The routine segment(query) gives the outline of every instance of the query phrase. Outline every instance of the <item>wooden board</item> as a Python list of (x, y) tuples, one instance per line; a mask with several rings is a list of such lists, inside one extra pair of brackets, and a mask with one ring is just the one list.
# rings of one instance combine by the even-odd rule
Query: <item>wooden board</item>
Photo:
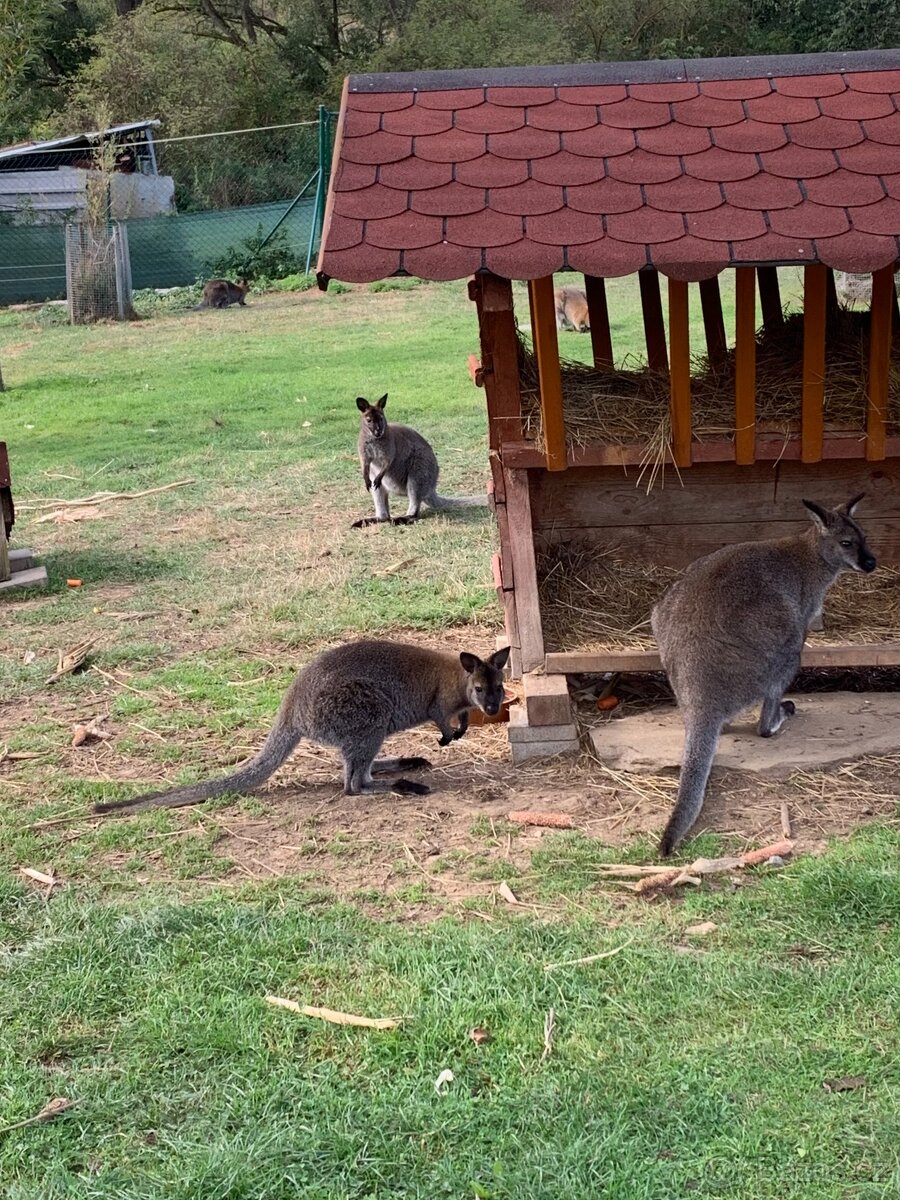
[(691, 367), (690, 358), (688, 284), (680, 280), (668, 279), (669, 308), (670, 366), (670, 411), (672, 452), (675, 463), (680, 467), (689, 467), (692, 461)]
[[(548, 673), (600, 673), (608, 671), (631, 672), (653, 672), (663, 670), (656, 650), (625, 652), (551, 652), (546, 655), (545, 668)], [(822, 645), (805, 647), (800, 661), (805, 668), (844, 668), (900, 665), (900, 642), (894, 643)]]
[(638, 276), (647, 351), (648, 366), (652, 370), (663, 373), (668, 372), (668, 356), (658, 274), (655, 270), (640, 270)]
[(673, 471), (667, 477), (666, 486), (649, 491), (636, 486), (636, 470), (628, 478), (620, 468), (574, 467), (564, 474), (533, 473), (531, 501), (535, 529), (594, 527), (737, 523), (764, 523), (805, 520), (801, 499), (809, 498), (831, 507), (862, 491), (867, 494), (858, 512), (862, 526), (874, 518), (900, 521), (900, 461), (890, 460), (873, 465), (862, 460), (829, 460), (811, 468), (795, 462), (738, 467), (733, 464), (696, 464), (678, 480)]
[(784, 318), (780, 294), (779, 283), (776, 267), (766, 267), (762, 266), (757, 268), (757, 276), (759, 285), (760, 303), (764, 329), (770, 330), (783, 324)]
[[(518, 360), (519, 346), (514, 315), (512, 290), (510, 281), (487, 273), (473, 280), (470, 294), (474, 294), (479, 322), (482, 379), (487, 403), (489, 444), (492, 458), (498, 453), (503, 442), (522, 438), (520, 383)], [(499, 469), (492, 469), (497, 499), (503, 498), (503, 477)]]
[(805, 463), (819, 462), (821, 458), (824, 433), (824, 400), (826, 363), (825, 348), (827, 292), (827, 267), (817, 264), (804, 267), (804, 306), (803, 379), (801, 430), (801, 460)]
[(613, 364), (613, 351), (605, 284), (602, 278), (584, 275), (586, 297), (588, 304), (590, 331), (594, 366), (598, 368), (611, 368)]
[[(727, 341), (720, 293), (719, 278), (715, 277), (700, 281), (699, 288), (708, 358), (713, 365), (720, 364), (725, 360), (727, 353)], [(739, 271), (753, 268), (736, 268)]]
[(530, 303), (535, 356), (538, 370), (540, 407), (547, 469), (553, 471), (563, 471), (567, 468), (566, 436), (562, 397), (562, 385), (556, 324), (553, 276), (545, 277), (529, 281), (528, 287)]
[(873, 274), (872, 283), (866, 452), (868, 461), (882, 461), (885, 456), (887, 414), (889, 405), (889, 380), (894, 302), (894, 266), (889, 266)]
[(533, 538), (529, 475), (527, 471), (504, 469), (506, 497), (515, 590), (516, 623), (517, 623), (523, 670), (527, 671), (535, 669), (543, 662), (544, 650)]
[(740, 465), (753, 464), (755, 457), (756, 429), (756, 277), (754, 267), (736, 267), (735, 272), (735, 324), (736, 330), (735, 363), (735, 460)]
[[(570, 467), (589, 466), (639, 467), (647, 457), (647, 449), (642, 443), (622, 446), (595, 444), (569, 448), (567, 458)], [(801, 441), (796, 436), (786, 440), (779, 435), (757, 434), (754, 462), (772, 464), (785, 461), (799, 462), (801, 457)], [(830, 436), (824, 440), (822, 456), (823, 460), (861, 460), (865, 458), (865, 436), (853, 433)], [(505, 443), (502, 449), (503, 462), (512, 467), (537, 469), (545, 467), (545, 456), (530, 441)], [(734, 442), (714, 442), (694, 443), (692, 453), (693, 465), (713, 463), (734, 463), (735, 453)], [(886, 459), (900, 458), (900, 437), (893, 436), (886, 439)], [(635, 479), (638, 471), (632, 471), (630, 476)]]

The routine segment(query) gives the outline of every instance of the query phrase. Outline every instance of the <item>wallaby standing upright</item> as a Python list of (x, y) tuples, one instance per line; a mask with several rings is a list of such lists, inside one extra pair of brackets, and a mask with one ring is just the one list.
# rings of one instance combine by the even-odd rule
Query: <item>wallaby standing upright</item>
[(296, 676), (286, 692), (269, 735), (259, 753), (237, 771), (225, 777), (164, 792), (150, 793), (133, 799), (94, 805), (95, 812), (192, 805), (228, 792), (244, 793), (260, 785), (287, 759), (302, 737), (339, 749), (343, 760), (345, 795), (392, 791), (404, 794), (428, 794), (428, 786), (401, 778), (392, 781), (372, 779), (373, 770), (383, 774), (425, 769), (432, 765), (424, 758), (375, 759), (387, 736), (433, 720), (441, 730), (439, 745), (444, 746), (466, 734), (469, 708), (478, 708), (492, 716), (500, 711), (504, 696), (502, 672), (509, 655), (508, 647), (494, 653), (486, 662), (467, 652), (455, 656), (412, 645), (363, 639), (323, 652)]
[(686, 738), (677, 800), (661, 840), (660, 851), (664, 857), (671, 853), (698, 818), (722, 727), (748, 706), (762, 700), (759, 735), (773, 736), (796, 707), (782, 696), (799, 670), (802, 645), (813, 622), (821, 618), (825, 595), (842, 571), (872, 572), (877, 564), (853, 515), (862, 495), (831, 511), (804, 499), (814, 525), (804, 533), (775, 540), (742, 543), (725, 547), (694, 562), (654, 608), (650, 622), (685, 725)]
[[(355, 401), (362, 416), (358, 441), (358, 452), (365, 487), (372, 494), (376, 516), (353, 521), (352, 528), (360, 528), (374, 523), (389, 522), (395, 525), (408, 524), (417, 520), (423, 503), (436, 510), (487, 506), (487, 496), (450, 498), (439, 495), (436, 489), (439, 473), (438, 463), (432, 447), (418, 432), (406, 426), (389, 423), (383, 414), (388, 397), (386, 393), (373, 405), (361, 396)], [(391, 518), (388, 495), (407, 495), (408, 507), (405, 517)]]
[(245, 297), (250, 288), (250, 282), (246, 279), (241, 279), (236, 283), (223, 279), (214, 279), (209, 281), (204, 285), (201, 301), (194, 309), (209, 308), (225, 308), (232, 304), (236, 303), (241, 306), (245, 306)]
[(570, 327), (580, 333), (590, 331), (589, 313), (586, 295), (582, 290), (572, 286), (565, 286), (554, 289), (554, 294), (557, 330)]

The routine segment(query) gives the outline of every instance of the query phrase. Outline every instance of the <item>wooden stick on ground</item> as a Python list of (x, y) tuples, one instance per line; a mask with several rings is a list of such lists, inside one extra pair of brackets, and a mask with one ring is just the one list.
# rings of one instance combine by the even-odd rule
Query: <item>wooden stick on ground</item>
[(298, 1004), (292, 1000), (267, 994), (264, 999), (271, 1005), (336, 1024), (384, 1030), (396, 1029), (402, 1021), (398, 1018), (371, 1018), (324, 1008)]
[(570, 966), (585, 965), (589, 964), (610, 958), (618, 954), (634, 941), (633, 937), (614, 949), (604, 952), (580, 958), (555, 963), (545, 964), (544, 971), (547, 972)]
[(122, 500), (131, 500), (157, 494), (193, 484), (196, 480), (190, 479), (186, 479), (132, 493), (122, 492), (98, 492), (87, 498), (73, 499), (58, 499), (17, 503), (16, 507), (21, 512), (60, 507), (69, 507), (99, 505), (108, 502)]
[(780, 810), (781, 826), (785, 839), (792, 839), (792, 828), (789, 808), (787, 802), (783, 800)]

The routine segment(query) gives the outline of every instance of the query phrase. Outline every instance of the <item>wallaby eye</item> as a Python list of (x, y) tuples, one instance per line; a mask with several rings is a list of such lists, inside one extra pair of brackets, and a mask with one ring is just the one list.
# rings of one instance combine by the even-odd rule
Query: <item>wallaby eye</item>
[(476, 685), (475, 688), (476, 693), (481, 694), (485, 691), (484, 687), (480, 685)]
[(852, 541), (848, 539), (844, 539), (840, 540), (841, 547), (850, 548), (852, 545)]

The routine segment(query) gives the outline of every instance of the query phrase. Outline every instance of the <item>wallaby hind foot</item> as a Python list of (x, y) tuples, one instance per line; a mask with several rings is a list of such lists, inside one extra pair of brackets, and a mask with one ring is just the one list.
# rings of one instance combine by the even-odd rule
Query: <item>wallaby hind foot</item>
[(766, 738), (776, 735), (789, 717), (795, 715), (796, 709), (795, 703), (789, 700), (783, 701), (779, 697), (764, 700), (759, 723), (759, 736)]

